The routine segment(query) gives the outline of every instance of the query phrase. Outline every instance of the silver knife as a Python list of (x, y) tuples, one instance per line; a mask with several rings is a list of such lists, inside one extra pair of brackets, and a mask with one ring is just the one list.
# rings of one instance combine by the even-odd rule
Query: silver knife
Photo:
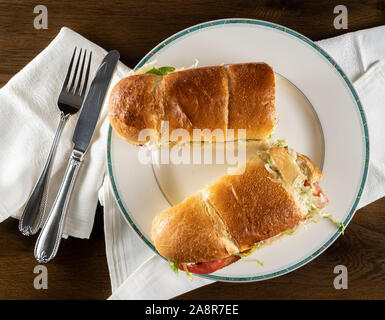
[(108, 53), (104, 58), (96, 73), (82, 107), (74, 132), (72, 139), (74, 146), (59, 191), (52, 208), (38, 238), (35, 248), (34, 253), (36, 260), (40, 263), (46, 263), (52, 260), (56, 255), (62, 237), (62, 233), (68, 204), (70, 197), (79, 169), (92, 138), (102, 105), (114, 70), (120, 56), (119, 51), (113, 50)]

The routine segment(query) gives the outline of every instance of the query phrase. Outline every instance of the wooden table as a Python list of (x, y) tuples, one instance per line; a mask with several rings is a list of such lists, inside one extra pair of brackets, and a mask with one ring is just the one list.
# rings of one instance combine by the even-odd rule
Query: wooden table
[[(120, 51), (122, 61), (129, 66), (134, 66), (146, 52), (168, 36), (191, 25), (214, 19), (236, 17), (246, 17), (271, 21), (291, 28), (315, 40), (340, 35), (346, 32), (385, 24), (385, 1), (348, 1), (349, 30), (336, 30), (333, 26), (333, 8), (341, 2), (321, 0), (312, 2), (283, 0), (215, 1), (209, 0), (175, 1), (107, 1), (103, 0), (93, 1), (28, 1), (0, 0), (0, 86), (4, 84), (51, 42), (62, 26), (67, 26), (108, 50), (116, 48)], [(305, 266), (284, 276), (263, 282), (240, 284), (218, 283), (184, 294), (178, 298), (205, 299), (323, 299), (330, 298), (345, 299), (385, 299), (385, 218), (385, 197), (359, 211), (350, 224), (345, 235), (341, 237), (322, 255)], [(25, 238), (18, 233), (16, 220), (10, 219), (0, 224), (0, 299), (106, 299), (111, 293), (104, 243), (102, 210), (98, 207), (94, 229), (89, 240), (69, 239), (63, 242), (58, 256), (53, 263), (48, 265), (49, 279), (47, 290), (36, 290), (33, 286), (33, 269), (37, 264), (33, 257), (33, 248), (36, 238)], [(333, 286), (333, 267), (340, 264), (347, 266), (349, 274), (349, 290), (336, 290)], [(48, 7), (48, 30), (36, 30), (33, 26), (33, 9), (39, 3)]]

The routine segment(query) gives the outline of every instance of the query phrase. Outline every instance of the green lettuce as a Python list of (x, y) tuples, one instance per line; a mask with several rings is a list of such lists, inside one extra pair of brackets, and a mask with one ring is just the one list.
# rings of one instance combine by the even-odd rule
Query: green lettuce
[(166, 66), (158, 68), (154, 67), (152, 68), (145, 73), (149, 74), (153, 74), (161, 76), (168, 75), (166, 74), (171, 73), (175, 71), (175, 68), (170, 66)]
[(274, 144), (274, 146), (279, 147), (285, 147), (287, 144), (287, 139), (278, 139)]
[(191, 273), (189, 272), (187, 267), (186, 264), (182, 264), (184, 270), (190, 281), (193, 281), (193, 277)]
[(344, 231), (346, 227), (345, 226), (343, 222), (341, 222), (337, 221), (333, 215), (329, 214), (328, 215), (324, 215), (323, 218), (326, 218), (333, 222), (341, 231), (341, 232), (344, 236)]
[(259, 242), (255, 244), (252, 249), (251, 248), (248, 252), (244, 253), (238, 253), (237, 255), (241, 257), (242, 258), (246, 257), (250, 255), (255, 251), (260, 248), (260, 242)]
[(257, 259), (255, 260), (262, 266), (264, 266), (264, 262)]
[(171, 268), (177, 276), (179, 273), (179, 266), (180, 264), (174, 261), (170, 260), (168, 260), (170, 268)]

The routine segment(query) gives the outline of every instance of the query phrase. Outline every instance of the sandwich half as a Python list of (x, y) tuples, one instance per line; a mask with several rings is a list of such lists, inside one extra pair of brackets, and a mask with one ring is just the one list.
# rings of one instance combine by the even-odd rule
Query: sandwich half
[(253, 250), (263, 241), (294, 229), (301, 222), (316, 214), (326, 205), (328, 201), (318, 184), (323, 174), (309, 158), (286, 147), (273, 147), (266, 150), (261, 151), (249, 158), (242, 169), (243, 173), (223, 176), (216, 182), (155, 217), (152, 226), (152, 238), (159, 253), (172, 262), (172, 265), (188, 272), (204, 274), (211, 273), (236, 261)]
[[(164, 131), (164, 123), (168, 122), (168, 130), (183, 129), (187, 132), (190, 141), (194, 139), (193, 130), (196, 129), (213, 131), (219, 128), (223, 133), (223, 138), (215, 141), (237, 139), (238, 129), (246, 129), (246, 139), (266, 139), (274, 128), (275, 122), (275, 76), (272, 68), (265, 63), (242, 63), (223, 66), (214, 66), (195, 68), (173, 72), (163, 75), (159, 72), (132, 75), (121, 80), (114, 87), (109, 98), (108, 115), (111, 125), (118, 134), (129, 143), (136, 145), (142, 145), (148, 142), (139, 135), (146, 130), (147, 138), (153, 143), (157, 144), (164, 143), (161, 135)], [(199, 141), (211, 139), (210, 135), (203, 134)], [(234, 137), (228, 136), (228, 129), (234, 129)]]

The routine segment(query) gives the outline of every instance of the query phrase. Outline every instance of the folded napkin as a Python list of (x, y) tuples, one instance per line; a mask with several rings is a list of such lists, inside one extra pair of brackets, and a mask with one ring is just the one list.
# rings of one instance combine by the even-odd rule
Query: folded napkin
[[(355, 80), (354, 85), (359, 95), (366, 114), (369, 130), (371, 154), (370, 165), (366, 186), (360, 201), (359, 208), (380, 198), (385, 195), (385, 150), (384, 146), (385, 135), (382, 124), (385, 118), (385, 26), (360, 31), (321, 41), (316, 43), (331, 55), (347, 74), (349, 78)], [(109, 299), (168, 299), (208, 284), (213, 283), (213, 281), (195, 277), (193, 282), (183, 275), (177, 277), (163, 260), (152, 252), (125, 222), (117, 207), (113, 198), (107, 177), (100, 193), (100, 199), (105, 209), (105, 228), (106, 250), (113, 292)]]
[(384, 146), (385, 138), (385, 133), (383, 124), (385, 117), (385, 26), (380, 26), (375, 28), (367, 29), (320, 41), (316, 43), (332, 56), (332, 57), (340, 66), (351, 80), (360, 98), (365, 113), (369, 131), (370, 146), (370, 164), (365, 188), (357, 208), (357, 210), (372, 202), (385, 196), (385, 150)]
[[(59, 111), (57, 107), (57, 101), (68, 67), (74, 47), (92, 50), (93, 55), (90, 73), (91, 80), (106, 51), (74, 32), (67, 28), (63, 28), (51, 44), (9, 81), (0, 91), (0, 144), (1, 148), (0, 157), (0, 222), (11, 216), (16, 218), (20, 216), (32, 190), (41, 173), (50, 149), (59, 120)], [(106, 117), (106, 106), (104, 105), (95, 132), (92, 143), (87, 153), (74, 187), (64, 228), (64, 234), (81, 238), (88, 238), (92, 230), (95, 212), (98, 200), (98, 190), (102, 185), (105, 172), (105, 149), (108, 124)], [(72, 147), (72, 134), (79, 114), (77, 114), (70, 117), (62, 134), (52, 168), (52, 175), (49, 185), (47, 211), (54, 201), (62, 179)], [(129, 69), (120, 62), (112, 80), (112, 84), (128, 73)]]

